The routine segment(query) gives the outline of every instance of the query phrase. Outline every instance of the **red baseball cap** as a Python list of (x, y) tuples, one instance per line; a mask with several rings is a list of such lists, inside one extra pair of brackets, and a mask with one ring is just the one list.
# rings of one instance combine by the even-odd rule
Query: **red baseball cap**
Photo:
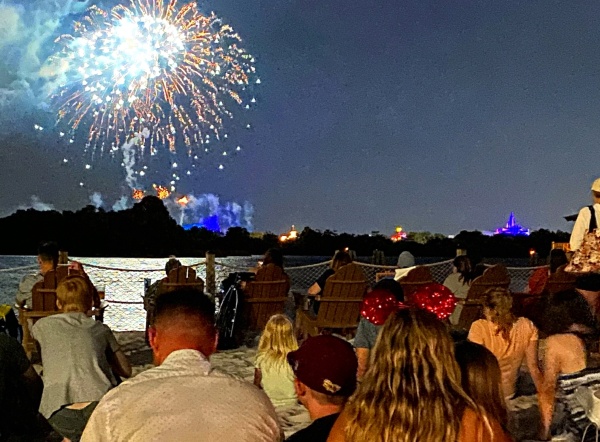
[(287, 358), (296, 377), (303, 383), (313, 390), (328, 395), (351, 396), (356, 387), (357, 380), (356, 376), (358, 364), (354, 349), (351, 344), (340, 338), (329, 335), (320, 335), (315, 337), (311, 337), (304, 341), (298, 350), (289, 353)]

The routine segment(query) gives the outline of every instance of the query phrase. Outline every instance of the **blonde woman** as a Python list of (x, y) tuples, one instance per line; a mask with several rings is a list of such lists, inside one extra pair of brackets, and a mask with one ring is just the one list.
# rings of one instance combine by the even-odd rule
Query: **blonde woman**
[(40, 346), (43, 369), (44, 388), (41, 401), (40, 412), (58, 432), (72, 441), (78, 441), (89, 417), (95, 406), (105, 393), (117, 384), (113, 371), (121, 377), (131, 377), (131, 367), (110, 329), (105, 325), (85, 314), (92, 309), (93, 299), (87, 279), (80, 276), (69, 276), (57, 286), (57, 305), (63, 312), (39, 320), (33, 325), (31, 333)]
[(536, 388), (540, 388), (541, 376), (537, 361), (538, 331), (531, 321), (523, 317), (516, 318), (512, 312), (512, 296), (507, 289), (499, 288), (493, 288), (488, 291), (484, 298), (484, 306), (483, 311), (485, 319), (475, 321), (470, 328), (468, 339), (473, 342), (483, 345), (495, 355), (500, 367), (502, 378), (502, 389), (505, 399), (510, 399), (515, 395), (516, 383), (521, 365), (525, 360)]
[(258, 352), (256, 358), (254, 383), (263, 389), (275, 407), (284, 407), (296, 405), (297, 399), (294, 387), (294, 374), (287, 360), (288, 353), (297, 350), (298, 346), (292, 322), (284, 314), (278, 314), (271, 317), (267, 323), (259, 341)]
[(411, 442), (415, 441), (442, 442), (458, 441), (462, 442), (485, 441), (505, 442), (510, 440), (494, 417), (489, 416), (468, 397), (461, 386), (460, 370), (454, 357), (454, 344), (444, 325), (432, 313), (414, 309), (402, 309), (390, 316), (381, 330), (373, 350), (372, 362), (356, 392), (336, 422), (328, 438), (328, 442)]

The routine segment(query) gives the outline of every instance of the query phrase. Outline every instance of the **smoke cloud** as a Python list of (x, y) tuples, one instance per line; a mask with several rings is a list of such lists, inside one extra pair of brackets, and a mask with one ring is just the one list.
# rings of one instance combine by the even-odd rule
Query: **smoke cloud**
[(54, 206), (51, 204), (44, 203), (38, 196), (34, 195), (32, 197), (31, 195), (31, 200), (30, 205), (21, 205), (17, 208), (20, 210), (26, 210), (31, 208), (40, 211), (48, 211), (55, 210)]
[(103, 206), (103, 200), (101, 195), (100, 192), (94, 192), (90, 197), (90, 201), (92, 205), (96, 207), (97, 210)]

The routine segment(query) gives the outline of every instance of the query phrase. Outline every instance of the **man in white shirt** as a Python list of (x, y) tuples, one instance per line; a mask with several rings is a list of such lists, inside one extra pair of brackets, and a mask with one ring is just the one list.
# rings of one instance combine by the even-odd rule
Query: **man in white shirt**
[(56, 269), (58, 262), (59, 252), (57, 244), (53, 242), (47, 242), (40, 245), (38, 249), (37, 262), (39, 266), (39, 271), (34, 274), (25, 275), (20, 282), (15, 298), (16, 304), (21, 307), (26, 306), (31, 307), (32, 299), (32, 290), (34, 285), (38, 282), (44, 280), (44, 275), (49, 271)]
[[(588, 231), (592, 230), (600, 225), (600, 177), (593, 182), (591, 188), (593, 203), (594, 205), (583, 207), (580, 211), (574, 225), (570, 240), (570, 247), (572, 251), (578, 250), (582, 244), (584, 236)], [(592, 219), (592, 212), (595, 215)]]
[(214, 304), (203, 294), (193, 290), (183, 289), (161, 295), (156, 301), (154, 323), (149, 330), (149, 341), (153, 351), (156, 367), (141, 373), (107, 393), (98, 405), (87, 424), (81, 440), (85, 442), (93, 441), (128, 442), (176, 441), (213, 442), (279, 442), (284, 439), (275, 411), (266, 394), (251, 384), (213, 371), (208, 359), (217, 349), (217, 333), (214, 323)]

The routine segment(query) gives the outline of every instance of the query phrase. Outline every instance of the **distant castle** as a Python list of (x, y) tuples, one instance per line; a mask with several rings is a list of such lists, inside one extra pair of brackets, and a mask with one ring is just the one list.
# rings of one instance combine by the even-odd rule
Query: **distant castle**
[(494, 234), (497, 235), (499, 234), (513, 236), (527, 236), (530, 234), (530, 230), (521, 226), (517, 223), (515, 219), (514, 212), (511, 212), (505, 226), (495, 230)]

